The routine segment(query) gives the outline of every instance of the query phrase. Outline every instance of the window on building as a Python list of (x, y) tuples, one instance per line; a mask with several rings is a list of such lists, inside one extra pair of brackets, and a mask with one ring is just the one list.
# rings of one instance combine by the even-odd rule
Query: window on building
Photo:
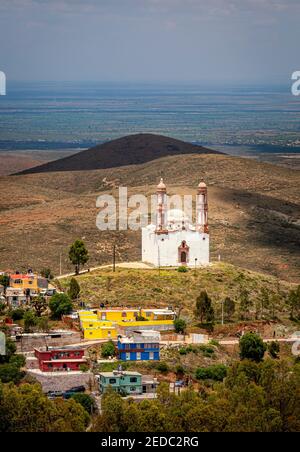
[(109, 384), (116, 384), (116, 379), (110, 378), (109, 380)]
[(130, 356), (131, 358), (130, 354), (131, 353), (126, 353), (126, 360), (130, 360)]
[(122, 312), (122, 317), (127, 317), (127, 313), (126, 312)]
[(131, 377), (130, 379), (130, 383), (136, 383), (137, 382), (137, 378), (135, 377)]
[(130, 392), (135, 392), (136, 391), (136, 387), (130, 387)]

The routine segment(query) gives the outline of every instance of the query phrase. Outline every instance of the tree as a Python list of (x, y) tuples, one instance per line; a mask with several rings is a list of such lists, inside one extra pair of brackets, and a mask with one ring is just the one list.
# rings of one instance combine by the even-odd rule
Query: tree
[(36, 316), (34, 312), (30, 310), (29, 310), (25, 312), (24, 317), (24, 328), (25, 332), (29, 332), (31, 331), (33, 327), (37, 325), (37, 320)]
[(84, 242), (81, 240), (76, 240), (72, 245), (70, 248), (69, 253), (69, 258), (71, 262), (75, 267), (75, 274), (78, 275), (80, 271), (80, 266), (84, 265), (88, 262), (89, 258), (88, 251), (85, 246)]
[(45, 268), (41, 270), (41, 276), (45, 278), (50, 281), (51, 280), (55, 277), (54, 276), (50, 268)]
[(227, 320), (231, 320), (231, 319), (235, 312), (235, 302), (230, 297), (226, 297), (224, 301), (224, 312)]
[(61, 293), (55, 293), (51, 298), (49, 303), (49, 307), (51, 311), (53, 319), (60, 320), (63, 315), (71, 314), (73, 307), (72, 303), (68, 295)]
[(39, 385), (25, 384), (19, 386), (9, 385), (0, 385), (0, 432), (85, 432), (89, 421), (89, 415), (82, 406), (73, 399), (67, 400), (57, 400), (51, 401), (44, 395)]
[(4, 355), (0, 355), (0, 364), (9, 362), (11, 357), (16, 353), (16, 344), (9, 338), (11, 337), (6, 337), (6, 345), (5, 343), (6, 354)]
[(227, 368), (225, 365), (221, 364), (216, 364), (218, 365), (213, 365), (206, 368), (201, 367), (196, 370), (196, 378), (200, 380), (204, 380), (209, 379), (217, 381), (223, 381), (224, 379), (227, 375)]
[(199, 296), (196, 300), (196, 307), (195, 314), (197, 318), (199, 318), (202, 324), (204, 320), (209, 323), (214, 321), (214, 311), (211, 300), (208, 296), (207, 292), (206, 291), (202, 291)]
[(33, 298), (31, 301), (31, 305), (34, 309), (37, 316), (37, 317), (41, 317), (42, 313), (46, 311), (47, 307), (47, 303), (45, 297), (43, 297), (40, 293), (38, 296)]
[(0, 286), (1, 284), (4, 288), (4, 293), (6, 293), (7, 286), (8, 288), (9, 286), (9, 276), (7, 275), (0, 275)]
[(80, 292), (80, 286), (78, 282), (75, 278), (72, 278), (70, 282), (70, 284), (69, 288), (68, 293), (72, 301), (76, 301), (78, 299)]
[(101, 349), (101, 353), (102, 357), (106, 357), (105, 358), (114, 356), (115, 354), (115, 347), (113, 342), (111, 341), (108, 342), (102, 345)]
[(72, 400), (73, 399), (83, 407), (90, 416), (93, 412), (94, 412), (96, 408), (94, 399), (89, 395), (84, 393), (76, 393), (71, 396)]
[(187, 325), (185, 320), (179, 318), (174, 320), (174, 326), (176, 333), (178, 333), (185, 334)]
[(259, 362), (263, 360), (264, 355), (267, 348), (260, 336), (254, 333), (245, 333), (241, 338), (239, 343), (240, 351), (240, 356), (242, 360), (247, 359), (257, 362)]
[(45, 332), (49, 332), (50, 328), (49, 324), (49, 320), (48, 317), (44, 316), (37, 319), (37, 326), (40, 331)]
[(23, 319), (25, 311), (21, 308), (17, 308), (10, 312), (11, 317), (13, 320), (14, 321), (18, 321)]
[(270, 355), (272, 358), (277, 359), (280, 352), (280, 346), (279, 342), (275, 341), (272, 341), (272, 342), (268, 344), (268, 351)]
[(300, 285), (294, 290), (290, 290), (288, 297), (287, 302), (290, 308), (290, 318), (293, 319), (299, 320), (300, 318)]
[(250, 300), (249, 292), (245, 289), (241, 289), (240, 294), (240, 318), (243, 320), (248, 316), (250, 312), (250, 308), (252, 307), (253, 303), (251, 299)]

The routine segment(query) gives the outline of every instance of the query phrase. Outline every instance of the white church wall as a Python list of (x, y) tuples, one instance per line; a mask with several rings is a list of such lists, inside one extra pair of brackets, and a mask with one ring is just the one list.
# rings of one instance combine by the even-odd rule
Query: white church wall
[(171, 232), (168, 234), (156, 234), (152, 228), (143, 228), (142, 233), (142, 258), (143, 262), (147, 262), (156, 266), (160, 266), (164, 267), (171, 266), (175, 267), (180, 265), (178, 248), (180, 247), (184, 240), (189, 248), (189, 249), (187, 266), (192, 267), (197, 266), (197, 267), (209, 264), (209, 235), (195, 231), (183, 231)]

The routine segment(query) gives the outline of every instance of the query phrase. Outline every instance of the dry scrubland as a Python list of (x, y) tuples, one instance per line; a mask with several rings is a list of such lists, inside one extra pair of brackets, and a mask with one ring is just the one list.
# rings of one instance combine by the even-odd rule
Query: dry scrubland
[(117, 243), (117, 261), (135, 261), (140, 259), (140, 232), (101, 232), (96, 229), (95, 222), (97, 213), (96, 198), (101, 193), (118, 194), (118, 186), (129, 186), (129, 194), (142, 193), (149, 195), (154, 193), (159, 176), (163, 173), (170, 194), (195, 194), (195, 189), (202, 176), (209, 185), (209, 211), (212, 257), (215, 261), (220, 252), (224, 261), (253, 270), (278, 275), (280, 279), (296, 282), (300, 280), (300, 214), (299, 197), (300, 175), (298, 171), (252, 160), (221, 155), (185, 155), (161, 158), (144, 164), (101, 170), (36, 174), (0, 178), (0, 268), (5, 269), (24, 269), (32, 265), (37, 270), (49, 265), (57, 274), (59, 269), (59, 253), (63, 255), (63, 273), (71, 270), (67, 255), (68, 247), (76, 238), (83, 238), (89, 250), (91, 267), (111, 262), (112, 244)]

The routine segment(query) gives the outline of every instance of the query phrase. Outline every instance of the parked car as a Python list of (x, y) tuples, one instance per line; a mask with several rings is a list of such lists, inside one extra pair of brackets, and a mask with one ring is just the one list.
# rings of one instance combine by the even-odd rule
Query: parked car
[(48, 289), (46, 292), (46, 296), (49, 296), (50, 297), (56, 294), (57, 292), (57, 290), (55, 289)]
[(63, 397), (63, 392), (61, 391), (49, 391), (47, 394), (48, 399), (52, 400), (58, 398)]
[(68, 399), (72, 397), (72, 395), (76, 394), (77, 393), (81, 393), (85, 392), (85, 387), (83, 386), (77, 386), (79, 387), (74, 387), (68, 390), (63, 393), (63, 397), (64, 399)]

